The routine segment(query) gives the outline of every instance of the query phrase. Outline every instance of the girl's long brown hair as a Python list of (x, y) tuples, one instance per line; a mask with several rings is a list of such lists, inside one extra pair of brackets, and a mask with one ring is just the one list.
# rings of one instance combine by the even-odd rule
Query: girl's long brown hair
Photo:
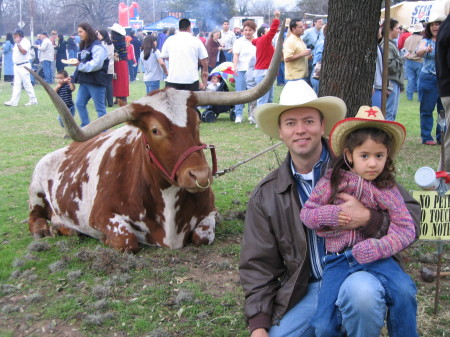
[[(382, 172), (373, 182), (376, 187), (380, 188), (390, 188), (394, 186), (395, 182), (395, 166), (390, 156), (391, 150), (391, 142), (388, 134), (382, 130), (377, 128), (372, 128), (363, 128), (355, 130), (348, 135), (344, 149), (346, 149), (352, 153), (356, 147), (361, 146), (367, 139), (371, 139), (376, 142), (385, 145), (387, 149), (388, 155), (385, 166)], [(330, 180), (331, 192), (329, 203), (334, 203), (342, 177), (342, 169), (347, 171), (351, 170), (350, 164), (345, 157), (345, 153), (343, 150), (343, 154), (339, 157), (335, 158), (332, 163), (332, 171)]]

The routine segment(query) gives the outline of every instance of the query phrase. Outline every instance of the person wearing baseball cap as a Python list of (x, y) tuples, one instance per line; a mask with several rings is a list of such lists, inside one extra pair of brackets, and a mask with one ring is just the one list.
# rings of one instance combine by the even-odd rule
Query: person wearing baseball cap
[(13, 34), (14, 41), (13, 52), (14, 74), (14, 81), (12, 95), (9, 101), (4, 102), (4, 105), (14, 107), (18, 106), (22, 87), (23, 86), (29, 97), (29, 102), (24, 105), (26, 106), (30, 106), (38, 104), (37, 100), (31, 81), (30, 74), (25, 67), (31, 68), (30, 58), (31, 60), (30, 52), (31, 44), (29, 40), (24, 37), (24, 32), (20, 29), (16, 29)]
[[(412, 280), (395, 261), (392, 256), (406, 248), (418, 238), (414, 222), (396, 185), (393, 161), (404, 143), (406, 131), (402, 124), (392, 121), (387, 121), (378, 107), (361, 106), (356, 116), (339, 121), (330, 132), (329, 142), (336, 159), (331, 167), (319, 181), (301, 211), (300, 217), (304, 225), (325, 239), (325, 246), (327, 254), (324, 259), (324, 269), (316, 314), (312, 321), (317, 337), (339, 335), (340, 325), (338, 318), (338, 310), (335, 305), (341, 284), (351, 275), (360, 271), (370, 272), (383, 284), (386, 290), (392, 297), (391, 301), (387, 301), (388, 313), (387, 318), (389, 334), (393, 336), (418, 336), (416, 318), (417, 313), (416, 288)], [(351, 219), (339, 206), (344, 201), (338, 196), (343, 192), (355, 197), (363, 203), (365, 207), (376, 210), (381, 209), (388, 212), (390, 219), (389, 233), (380, 238), (366, 238), (362, 231), (358, 229), (339, 231), (340, 226), (346, 225)]]
[[(312, 230), (304, 226), (300, 218), (300, 211), (310, 196), (316, 184), (326, 171), (333, 156), (326, 139), (334, 125), (344, 119), (348, 108), (340, 98), (331, 96), (319, 97), (304, 80), (286, 82), (280, 96), (280, 103), (268, 103), (256, 108), (255, 118), (262, 132), (272, 138), (281, 140), (289, 150), (283, 164), (260, 182), (253, 192), (248, 202), (239, 267), (241, 283), (245, 294), (245, 313), (252, 336), (314, 336), (314, 328), (309, 324), (316, 311), (323, 271), (322, 258), (326, 255), (324, 240)], [(377, 290), (384, 288), (372, 274), (362, 271), (347, 278), (340, 287), (340, 300), (342, 311), (342, 323), (348, 336), (379, 335), (384, 322), (386, 310), (386, 301), (384, 293)], [(389, 221), (388, 213), (367, 208), (353, 196), (345, 194), (340, 196), (344, 202), (340, 206), (350, 219), (342, 229), (350, 230), (358, 228), (366, 238), (375, 238), (380, 233), (386, 234)], [(398, 187), (409, 211), (419, 225), (420, 205), (403, 188)]]

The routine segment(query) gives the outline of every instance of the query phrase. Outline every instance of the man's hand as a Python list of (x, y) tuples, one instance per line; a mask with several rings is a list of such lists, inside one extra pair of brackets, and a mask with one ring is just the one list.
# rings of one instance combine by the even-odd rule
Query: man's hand
[(352, 196), (346, 193), (340, 193), (336, 196), (345, 202), (339, 205), (341, 208), (343, 213), (345, 213), (350, 219), (347, 225), (339, 226), (339, 229), (355, 229), (366, 226), (370, 218), (370, 212), (359, 200)]
[(281, 14), (279, 10), (277, 8), (274, 12), (274, 15), (275, 19), (279, 19), (280, 18), (280, 14)]
[(256, 329), (252, 332), (251, 337), (269, 337), (269, 336), (268, 332), (264, 329), (262, 328), (258, 328), (260, 329)]

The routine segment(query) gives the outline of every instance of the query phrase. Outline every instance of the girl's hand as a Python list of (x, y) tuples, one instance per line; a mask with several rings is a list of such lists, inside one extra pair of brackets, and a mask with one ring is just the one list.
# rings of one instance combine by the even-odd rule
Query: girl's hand
[(338, 222), (339, 226), (344, 226), (349, 224), (351, 220), (351, 218), (345, 213), (341, 211), (341, 212), (338, 213)]

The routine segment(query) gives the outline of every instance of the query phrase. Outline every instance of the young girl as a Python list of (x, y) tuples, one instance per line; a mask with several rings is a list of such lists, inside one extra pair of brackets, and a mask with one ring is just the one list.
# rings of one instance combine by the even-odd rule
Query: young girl
[(164, 61), (160, 55), (160, 51), (156, 48), (157, 42), (156, 37), (149, 35), (144, 38), (140, 60), (140, 61), (144, 70), (144, 81), (146, 86), (146, 90), (147, 94), (160, 89), (160, 81), (164, 79), (163, 74), (167, 76), (168, 72)]
[(221, 83), (221, 77), (219, 73), (212, 73), (208, 78), (208, 84), (205, 89), (207, 91), (217, 91)]
[[(386, 304), (389, 310), (388, 321), (389, 336), (417, 336), (416, 325), (416, 312), (417, 304), (415, 298), (416, 289), (412, 280), (391, 257), (408, 246), (415, 240), (415, 225), (395, 184), (393, 159), (400, 149), (406, 136), (405, 128), (397, 122), (385, 121), (381, 111), (376, 107), (362, 106), (355, 118), (347, 118), (337, 123), (330, 134), (330, 146), (337, 158), (333, 166), (317, 184), (301, 212), (301, 219), (306, 226), (317, 231), (318, 236), (324, 237), (327, 254), (324, 258), (324, 270), (317, 311), (312, 323), (316, 330), (316, 336), (343, 336), (338, 318), (338, 290), (347, 276), (358, 271), (366, 271), (372, 273), (383, 285), (387, 300)], [(390, 218), (389, 230), (386, 235), (378, 239), (366, 239), (360, 230), (340, 230), (339, 226), (348, 224), (351, 219), (338, 207), (342, 202), (339, 193), (346, 193), (354, 196), (365, 206), (371, 209), (386, 211)]]

